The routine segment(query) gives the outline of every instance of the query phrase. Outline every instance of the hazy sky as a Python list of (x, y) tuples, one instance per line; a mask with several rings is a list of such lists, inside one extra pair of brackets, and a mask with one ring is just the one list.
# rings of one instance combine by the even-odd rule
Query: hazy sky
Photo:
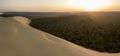
[[(85, 8), (82, 8), (82, 6), (77, 7), (77, 5), (84, 5), (79, 3), (83, 3), (83, 0), (0, 0), (0, 12), (7, 11), (83, 11), (81, 10)], [(104, 9), (100, 9), (104, 11), (104, 10), (107, 11), (105, 10), (109, 11), (113, 10), (111, 11), (116, 10), (114, 11), (119, 10), (120, 10), (120, 0), (107, 0), (108, 3), (110, 1), (112, 3), (109, 3), (113, 6), (105, 7)], [(95, 1), (93, 0), (88, 0), (93, 2)], [(86, 7), (90, 8), (87, 6), (86, 6)], [(74, 2), (77, 1), (79, 2)], [(89, 3), (88, 1), (87, 3)], [(91, 7), (93, 7), (92, 5)]]

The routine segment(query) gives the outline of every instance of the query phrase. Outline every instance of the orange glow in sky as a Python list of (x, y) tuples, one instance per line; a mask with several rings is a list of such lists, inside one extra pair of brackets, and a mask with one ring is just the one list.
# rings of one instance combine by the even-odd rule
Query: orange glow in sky
[(73, 8), (78, 8), (79, 10), (79, 8), (83, 9), (87, 11), (96, 11), (100, 9), (105, 7), (109, 7), (113, 5), (114, 3), (113, 2), (115, 1), (111, 0), (71, 0), (70, 3), (71, 1), (71, 6), (75, 7)]
[(109, 11), (113, 10), (111, 11), (116, 10), (120, 10), (120, 0), (0, 0), (0, 12), (5, 11), (36, 11), (40, 12), (41, 11), (46, 11), (44, 12), (49, 11), (108, 11), (109, 9)]

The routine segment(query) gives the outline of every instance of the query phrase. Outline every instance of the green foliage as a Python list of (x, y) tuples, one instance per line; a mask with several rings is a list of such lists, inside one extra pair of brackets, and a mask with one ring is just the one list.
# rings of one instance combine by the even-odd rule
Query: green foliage
[(113, 53), (120, 52), (120, 26), (119, 22), (117, 22), (116, 23), (117, 19), (113, 19), (116, 20), (115, 22), (103, 23), (98, 23), (89, 17), (87, 16), (73, 15), (69, 15), (69, 16), (53, 17), (47, 17), (36, 19), (32, 19), (32, 23), (30, 25), (36, 28), (47, 32), (62, 38), (74, 43), (80, 45), (84, 46), (84, 47), (92, 49), (103, 52), (111, 52)]

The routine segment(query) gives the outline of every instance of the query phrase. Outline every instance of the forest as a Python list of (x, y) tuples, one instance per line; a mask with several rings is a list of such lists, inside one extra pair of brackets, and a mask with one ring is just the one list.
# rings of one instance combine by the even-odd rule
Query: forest
[(87, 12), (73, 13), (59, 12), (61, 13), (57, 12), (43, 12), (45, 13), (37, 12), (38, 13), (34, 12), (7, 12), (2, 15), (0, 15), (1, 16), (5, 17), (18, 16), (23, 16), (29, 18), (31, 21), (30, 26), (31, 26), (38, 29), (46, 32), (61, 38), (69, 41), (78, 45), (82, 46), (86, 48), (91, 49), (102, 52), (116, 53), (120, 52), (120, 12)]
[(49, 33), (64, 39), (74, 43), (78, 45), (84, 46), (84, 47), (98, 51), (103, 52), (116, 53), (120, 52), (120, 21), (119, 23), (120, 19), (119, 20), (120, 16), (116, 17), (118, 16), (102, 16), (101, 19), (93, 18), (89, 15), (66, 15), (64, 16), (50, 17), (46, 17), (35, 19), (30, 19), (33, 21), (29, 24), (33, 27), (38, 29)]

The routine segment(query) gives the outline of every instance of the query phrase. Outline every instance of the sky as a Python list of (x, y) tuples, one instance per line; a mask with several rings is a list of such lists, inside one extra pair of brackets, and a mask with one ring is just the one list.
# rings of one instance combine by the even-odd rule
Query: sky
[[(4, 12), (15, 11), (22, 11), (23, 13), (23, 11), (27, 12), (25, 11), (30, 12), (28, 11), (33, 12), (42, 12), (57, 11), (88, 11), (93, 10), (98, 11), (96, 10), (100, 11), (119, 11), (120, 9), (120, 0), (98, 0), (100, 1), (96, 0), (0, 0), (0, 12)], [(105, 6), (108, 5), (110, 6)], [(99, 7), (99, 10), (98, 9)]]

